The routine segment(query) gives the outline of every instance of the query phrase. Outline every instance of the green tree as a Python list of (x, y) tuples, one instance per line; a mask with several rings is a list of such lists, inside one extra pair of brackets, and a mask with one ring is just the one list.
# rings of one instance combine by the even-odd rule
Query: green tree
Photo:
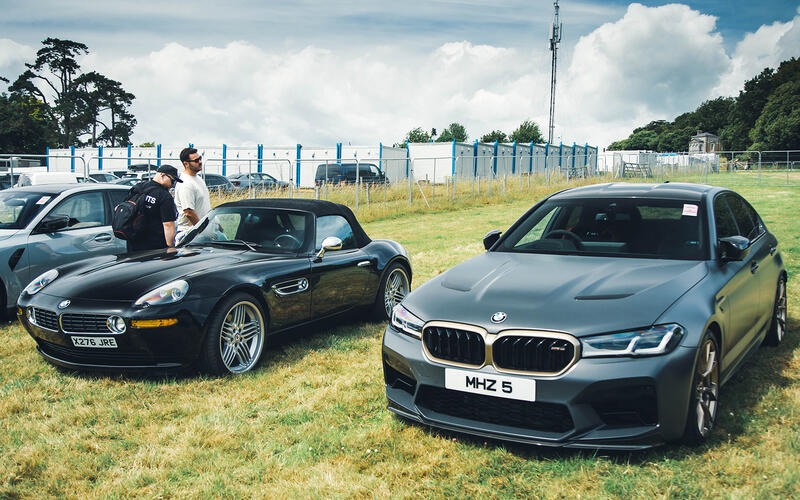
[(91, 72), (79, 76), (75, 80), (75, 85), (78, 91), (83, 119), (87, 126), (86, 132), (90, 137), (86, 144), (93, 146), (100, 144), (111, 146), (120, 146), (128, 144), (136, 122), (135, 118), (129, 113), (128, 109), (134, 98), (133, 94), (124, 91), (120, 83), (95, 72)]
[(0, 153), (15, 153), (44, 154), (48, 145), (52, 144), (56, 140), (55, 127), (46, 112), (44, 103), (30, 96), (9, 96), (4, 93), (0, 95)]
[(454, 122), (444, 129), (440, 135), (436, 140), (436, 142), (451, 142), (454, 140), (457, 142), (465, 142), (468, 140), (468, 136), (465, 127), (461, 124)]
[(402, 147), (404, 148), (407, 143), (415, 143), (430, 142), (431, 138), (430, 133), (424, 130), (420, 127), (416, 127), (407, 133), (403, 141), (399, 143), (395, 143), (394, 147)]
[(539, 126), (534, 122), (530, 120), (524, 120), (517, 129), (513, 131), (509, 138), (512, 141), (519, 143), (544, 143), (544, 138), (541, 133)]
[(502, 143), (507, 142), (507, 135), (503, 132), (499, 130), (495, 130), (485, 134), (481, 137), (480, 142), (485, 143), (490, 143), (497, 142)]
[(749, 135), (752, 144), (749, 149), (757, 151), (780, 150), (793, 150), (800, 149), (800, 80), (785, 82), (772, 93)]
[[(43, 46), (38, 52), (34, 64), (26, 64), (27, 70), (8, 88), (13, 95), (34, 97), (45, 105), (45, 111), (52, 123), (56, 124), (58, 137), (57, 143), (59, 147), (82, 145), (81, 136), (89, 135), (88, 144), (103, 142), (113, 145), (120, 145), (128, 141), (136, 122), (128, 109), (135, 96), (124, 91), (120, 84), (97, 73), (82, 74), (76, 57), (88, 54), (88, 47), (82, 43), (48, 37), (42, 42)], [(102, 117), (108, 116), (108, 124)]]

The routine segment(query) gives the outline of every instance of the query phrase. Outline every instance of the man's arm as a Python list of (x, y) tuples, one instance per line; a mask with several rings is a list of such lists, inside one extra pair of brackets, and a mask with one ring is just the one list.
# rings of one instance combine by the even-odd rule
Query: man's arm
[(196, 225), (197, 224), (199, 220), (199, 216), (198, 215), (194, 210), (190, 208), (183, 209), (183, 213), (186, 217), (191, 223), (192, 225)]
[(164, 233), (165, 239), (168, 247), (175, 247), (175, 241), (176, 227), (174, 221), (162, 222)]

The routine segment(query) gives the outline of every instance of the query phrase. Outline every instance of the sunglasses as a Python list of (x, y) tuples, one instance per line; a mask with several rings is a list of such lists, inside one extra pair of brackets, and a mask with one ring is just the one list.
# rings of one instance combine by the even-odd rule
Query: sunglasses
[(200, 157), (193, 159), (189, 159), (188, 162), (192, 163), (190, 162), (202, 163), (202, 157)]

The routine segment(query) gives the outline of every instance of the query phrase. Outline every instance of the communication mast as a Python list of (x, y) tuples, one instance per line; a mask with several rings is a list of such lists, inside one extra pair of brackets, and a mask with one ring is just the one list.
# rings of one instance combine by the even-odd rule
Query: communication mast
[(554, 129), (554, 119), (555, 99), (556, 81), (557, 55), (558, 45), (561, 40), (562, 25), (559, 20), (559, 9), (558, 0), (555, 0), (554, 5), (555, 13), (550, 35), (549, 46), (552, 53), (551, 78), (550, 105), (548, 144), (552, 144)]

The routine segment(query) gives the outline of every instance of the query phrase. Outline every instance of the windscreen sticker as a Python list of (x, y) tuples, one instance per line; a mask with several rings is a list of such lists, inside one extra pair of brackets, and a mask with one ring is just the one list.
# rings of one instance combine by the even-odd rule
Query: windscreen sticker
[(684, 204), (683, 206), (683, 210), (682, 215), (685, 216), (697, 216), (698, 212), (698, 206), (693, 204)]
[(36, 203), (37, 205), (41, 205), (47, 203), (51, 198), (51, 196), (42, 196)]

